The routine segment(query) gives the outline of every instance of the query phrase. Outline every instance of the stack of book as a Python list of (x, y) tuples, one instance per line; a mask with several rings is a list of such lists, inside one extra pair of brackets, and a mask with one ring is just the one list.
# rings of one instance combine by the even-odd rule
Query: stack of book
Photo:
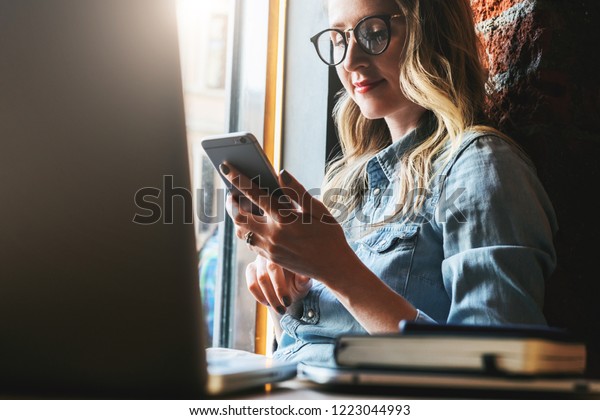
[(337, 338), (335, 354), (338, 365), (347, 367), (378, 368), (412, 370), (451, 371), (517, 375), (583, 375), (586, 367), (586, 348), (584, 343), (563, 330), (551, 328), (498, 326), (442, 325), (402, 322), (399, 334), (379, 335), (343, 335)]

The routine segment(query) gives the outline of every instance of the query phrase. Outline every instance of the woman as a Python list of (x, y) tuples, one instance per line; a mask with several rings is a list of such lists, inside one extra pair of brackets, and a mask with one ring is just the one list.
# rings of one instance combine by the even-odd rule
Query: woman
[(331, 362), (334, 338), (341, 333), (373, 333), (397, 331), (401, 319), (422, 322), (500, 324), (545, 324), (542, 312), (544, 282), (556, 265), (552, 238), (557, 226), (552, 208), (529, 160), (509, 139), (491, 128), (478, 125), (485, 96), (485, 75), (478, 57), (478, 46), (468, 0), (329, 0), (328, 5), (330, 28), (311, 38), (324, 64), (334, 65), (345, 89), (334, 112), (344, 155), (327, 169), (322, 202), (311, 196), (287, 171), (280, 174), (281, 186), (299, 208), (286, 211), (279, 203), (261, 196), (259, 188), (226, 163), (220, 170), (264, 211), (263, 217), (246, 214), (231, 197), (227, 203), (238, 233), (258, 255), (246, 272), (249, 291), (276, 316), (278, 348), (275, 357), (312, 362)]

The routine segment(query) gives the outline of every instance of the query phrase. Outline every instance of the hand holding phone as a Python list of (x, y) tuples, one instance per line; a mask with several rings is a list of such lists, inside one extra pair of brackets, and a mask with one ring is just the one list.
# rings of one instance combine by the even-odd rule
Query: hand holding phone
[[(264, 190), (278, 198), (283, 195), (274, 170), (255, 136), (248, 132), (238, 132), (202, 138), (201, 144), (207, 155), (223, 180), (232, 195), (237, 198), (242, 209), (257, 214), (261, 214), (260, 209), (240, 192), (237, 188), (233, 186), (221, 172), (218, 167), (225, 162), (233, 166)], [(285, 200), (279, 200), (280, 203), (285, 205)]]

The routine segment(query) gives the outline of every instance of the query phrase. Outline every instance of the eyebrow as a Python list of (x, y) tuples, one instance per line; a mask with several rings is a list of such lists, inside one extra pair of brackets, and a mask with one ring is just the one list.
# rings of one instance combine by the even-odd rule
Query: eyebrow
[(347, 29), (354, 28), (355, 25), (366, 17), (384, 15), (393, 15), (401, 13), (399, 11), (395, 12), (387, 12), (383, 11), (381, 12), (376, 12), (370, 13), (360, 17), (361, 18), (357, 19), (355, 23), (349, 26), (347, 26), (339, 22), (330, 23), (330, 24), (329, 28), (336, 29)]
[(329, 28), (337, 29), (341, 29), (345, 27), (346, 26), (340, 23), (329, 23)]
[(340, 28), (346, 26), (339, 22), (335, 22), (333, 23), (329, 23), (330, 27), (333, 28)]

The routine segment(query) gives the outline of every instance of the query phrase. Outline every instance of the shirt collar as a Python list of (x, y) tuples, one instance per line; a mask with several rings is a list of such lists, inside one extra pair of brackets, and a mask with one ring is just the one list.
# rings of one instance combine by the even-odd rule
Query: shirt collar
[(367, 165), (367, 171), (369, 182), (369, 188), (376, 186), (386, 185), (394, 180), (397, 176), (397, 170), (399, 162), (406, 153), (425, 140), (432, 133), (435, 128), (435, 119), (432, 113), (428, 112), (419, 125), (419, 126), (379, 152), (372, 158), (369, 161)]

